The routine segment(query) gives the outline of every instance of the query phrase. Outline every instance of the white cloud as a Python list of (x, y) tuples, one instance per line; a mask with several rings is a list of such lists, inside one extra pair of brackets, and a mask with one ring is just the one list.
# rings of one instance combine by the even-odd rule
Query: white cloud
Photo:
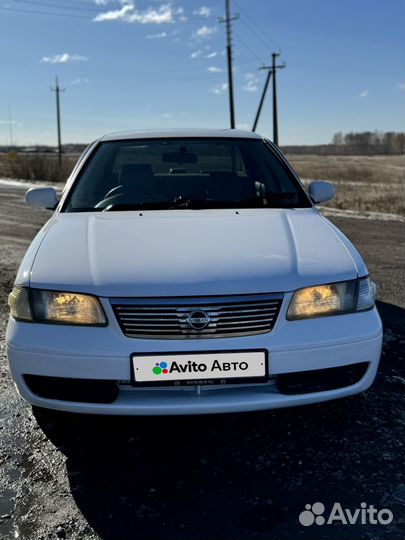
[[(173, 23), (173, 13), (172, 8), (170, 4), (161, 5), (157, 10), (150, 8), (143, 12), (135, 12), (129, 16), (129, 22), (137, 22), (143, 24), (152, 24)], [(179, 11), (177, 9), (177, 14)]]
[(185, 15), (184, 8), (182, 7), (178, 7), (180, 8), (177, 8), (175, 14), (180, 18), (178, 19), (182, 22), (186, 22), (187, 21), (187, 17)]
[(244, 91), (250, 92), (254, 92), (258, 91), (258, 84), (259, 80), (254, 73), (244, 73), (245, 85), (242, 87)]
[[(151, 7), (143, 11), (136, 10), (132, 0), (127, 0), (119, 10), (112, 10), (100, 13), (93, 19), (95, 22), (112, 21), (121, 21), (131, 23), (152, 24), (174, 23), (174, 13), (171, 4), (162, 4), (156, 9)], [(183, 12), (183, 8), (177, 8), (176, 14), (181, 15)]]
[(200, 55), (201, 57), (202, 51), (200, 50), (196, 50), (198, 51), (195, 51), (190, 54), (190, 58), (194, 59), (199, 57)]
[(403, 83), (398, 83), (397, 87), (401, 90), (404, 90), (405, 88), (405, 84)]
[(68, 82), (70, 83), (68, 84), (72, 85), (76, 85), (85, 84), (89, 82), (88, 78), (77, 78)]
[(215, 27), (209, 27), (205, 25), (204, 25), (198, 29), (195, 34), (195, 37), (202, 38), (207, 38), (211, 36), (217, 32), (217, 28)]
[(245, 123), (240, 123), (239, 124), (238, 123), (236, 127), (237, 129), (246, 130), (251, 130), (251, 126), (249, 124)]
[(217, 95), (221, 93), (226, 91), (228, 89), (228, 85), (227, 83), (223, 83), (221, 84), (211, 88), (211, 89), (208, 91)]
[(257, 92), (258, 90), (258, 86), (253, 84), (249, 84), (251, 85), (245, 85), (247, 86), (243, 87), (244, 90), (250, 92)]
[(167, 34), (166, 32), (162, 32), (162, 33), (147, 35), (146, 38), (149, 39), (159, 39), (163, 38), (167, 36)]
[(223, 71), (224, 70), (216, 66), (210, 66), (206, 68), (208, 72), (215, 73), (222, 73)]
[(367, 98), (369, 95), (369, 90), (367, 89), (357, 95), (359, 96), (357, 97), (362, 98)]
[(162, 117), (167, 119), (172, 117), (172, 114), (170, 113), (164, 113), (163, 112)]
[(207, 6), (201, 6), (200, 8), (193, 11), (193, 14), (196, 15), (204, 17), (210, 17), (212, 13), (212, 8), (211, 8)]
[(64, 53), (62, 54), (57, 54), (53, 56), (47, 56), (43, 57), (40, 61), (46, 63), (50, 63), (55, 64), (60, 63), (75, 62), (86, 61), (89, 59), (85, 56), (74, 54)]
[(205, 55), (206, 58), (210, 59), (215, 57), (219, 54), (215, 51), (214, 51), (210, 53)]
[(107, 4), (108, 2), (108, 0), (94, 0), (94, 3), (99, 6), (103, 6)]
[(100, 13), (93, 19), (95, 22), (112, 21), (126, 20), (129, 14), (135, 7), (131, 4), (125, 4), (118, 10), (111, 10), (106, 12)]
[(19, 127), (17, 128), (23, 127), (23, 124), (14, 120), (0, 120), (0, 125), (6, 125), (10, 126)]
[(258, 91), (258, 87), (255, 83), (251, 82), (248, 82), (243, 88), (243, 90), (250, 92), (256, 92)]

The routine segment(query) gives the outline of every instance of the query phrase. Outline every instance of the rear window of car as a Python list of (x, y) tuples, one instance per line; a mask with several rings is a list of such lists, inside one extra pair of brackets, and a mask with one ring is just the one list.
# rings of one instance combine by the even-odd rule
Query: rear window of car
[(176, 139), (150, 139), (101, 142), (87, 160), (69, 193), (63, 210), (68, 212), (113, 210), (186, 208), (268, 207), (307, 207), (312, 206), (301, 186), (289, 169), (264, 141), (257, 139), (228, 139), (222, 138)]

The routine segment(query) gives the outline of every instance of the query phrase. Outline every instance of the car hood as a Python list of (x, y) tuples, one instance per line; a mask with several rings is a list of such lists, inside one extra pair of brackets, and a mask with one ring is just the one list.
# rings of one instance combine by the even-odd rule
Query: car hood
[(322, 218), (315, 209), (243, 209), (239, 210), (183, 210), (136, 212), (85, 213), (57, 213), (47, 225), (47, 230), (35, 255), (30, 274), (30, 286), (92, 293), (101, 296), (185, 296), (242, 294), (289, 291), (306, 286), (327, 282), (357, 278), (357, 267), (346, 245), (328, 221)]

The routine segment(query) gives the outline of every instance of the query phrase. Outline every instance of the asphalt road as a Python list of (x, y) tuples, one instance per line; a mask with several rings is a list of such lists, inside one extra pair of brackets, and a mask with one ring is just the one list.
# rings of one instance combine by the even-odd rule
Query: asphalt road
[[(403, 223), (340, 218), (333, 220), (357, 245), (379, 287), (378, 304), (385, 328), (384, 349), (376, 382), (367, 393), (342, 400), (307, 407), (256, 413), (193, 417), (136, 418), (64, 417), (51, 419), (35, 414), (17, 395), (12, 384), (4, 352), (4, 338), (7, 315), (6, 299), (19, 263), (32, 238), (50, 213), (23, 206), (23, 189), (0, 186), (0, 506), (0, 538), (32, 540), (64, 538), (72, 539), (139, 540), (218, 540), (375, 539), (404, 539), (404, 315), (405, 311)], [(393, 511), (394, 519), (390, 525), (326, 525), (301, 526), (297, 518), (306, 504), (320, 501), (329, 509), (335, 501), (354, 511), (362, 502)]]

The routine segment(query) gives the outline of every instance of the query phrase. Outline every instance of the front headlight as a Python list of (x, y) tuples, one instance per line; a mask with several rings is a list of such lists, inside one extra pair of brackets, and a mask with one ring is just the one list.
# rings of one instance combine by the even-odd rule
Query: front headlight
[(287, 314), (287, 319), (292, 320), (325, 316), (371, 309), (374, 305), (375, 293), (375, 286), (368, 277), (362, 279), (315, 286), (299, 290), (295, 292), (291, 301)]
[(15, 287), (9, 297), (10, 312), (13, 317), (18, 320), (77, 325), (103, 326), (107, 324), (107, 320), (102, 307), (99, 301), (96, 297), (89, 295), (76, 293), (34, 289)]

